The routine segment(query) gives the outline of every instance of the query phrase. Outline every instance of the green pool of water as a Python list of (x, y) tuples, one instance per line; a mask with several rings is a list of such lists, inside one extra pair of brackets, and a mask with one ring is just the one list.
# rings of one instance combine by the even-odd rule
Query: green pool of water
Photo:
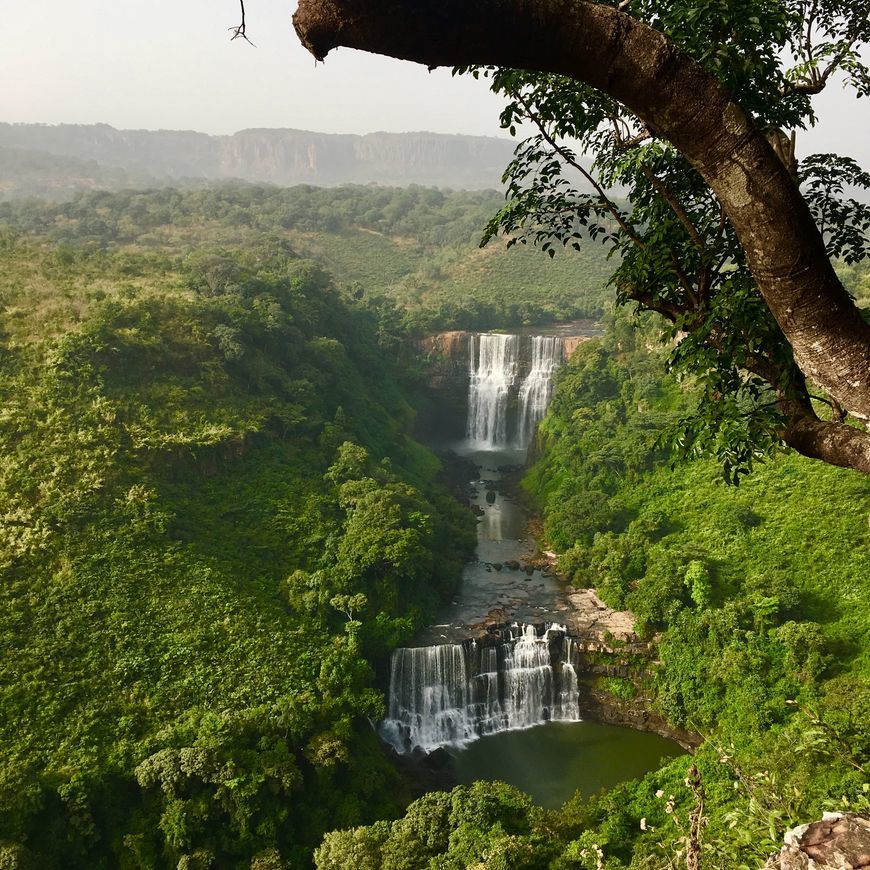
[(658, 735), (620, 727), (587, 722), (571, 723), (550, 723), (525, 730), (504, 732), (479, 739), (460, 750), (451, 750), (456, 777), (460, 783), (469, 784), (478, 780), (501, 780), (517, 787), (530, 795), (539, 806), (552, 809), (560, 806), (578, 790), (587, 797), (626, 780), (639, 777), (661, 766), (663, 762), (685, 753), (679, 745)]

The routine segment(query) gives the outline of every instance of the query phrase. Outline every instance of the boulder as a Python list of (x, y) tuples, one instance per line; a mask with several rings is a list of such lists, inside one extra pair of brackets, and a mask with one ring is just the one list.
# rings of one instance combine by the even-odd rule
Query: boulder
[(783, 846), (779, 854), (768, 861), (765, 870), (857, 870), (870, 867), (870, 817), (851, 813), (824, 813), (822, 820), (794, 828), (785, 834)]

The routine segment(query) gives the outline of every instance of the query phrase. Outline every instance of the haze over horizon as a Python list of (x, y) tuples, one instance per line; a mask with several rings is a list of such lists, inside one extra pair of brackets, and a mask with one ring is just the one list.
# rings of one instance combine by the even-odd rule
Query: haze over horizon
[[(429, 72), (421, 66), (348, 50), (333, 52), (324, 64), (316, 64), (299, 43), (289, 20), (296, 3), (247, 4), (248, 33), (256, 48), (239, 40), (230, 44), (227, 28), (239, 22), (237, 0), (190, 0), (182, 5), (160, 0), (148, 4), (94, 0), (86, 17), (78, 6), (53, 0), (33, 0), (7, 9), (0, 41), (0, 77), (15, 84), (0, 95), (0, 120), (22, 123), (105, 123), (120, 129), (185, 130), (225, 135), (246, 129), (292, 129), (331, 133), (352, 133), (424, 131), (505, 137), (497, 122), (503, 101), (489, 91), (484, 81), (452, 76), (446, 68)], [(836, 150), (870, 165), (870, 112), (856, 112), (855, 99), (835, 84), (815, 100), (822, 124), (797, 136), (800, 154)]]

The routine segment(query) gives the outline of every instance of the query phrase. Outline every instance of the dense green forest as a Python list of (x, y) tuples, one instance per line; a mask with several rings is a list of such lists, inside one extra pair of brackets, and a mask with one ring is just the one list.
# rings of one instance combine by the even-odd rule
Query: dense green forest
[[(477, 236), (496, 194), (366, 188), (228, 188), (92, 194), (66, 204), (17, 203), (0, 206), (2, 524), (0, 823), (0, 867), (233, 867), (321, 867), (664, 868), (679, 850), (702, 787), (709, 867), (755, 867), (777, 846), (785, 828), (834, 808), (869, 810), (866, 767), (870, 750), (868, 484), (862, 476), (783, 452), (769, 454), (737, 488), (725, 485), (719, 465), (700, 457), (674, 465), (673, 436), (702, 395), (693, 379), (665, 373), (668, 352), (655, 325), (610, 312), (602, 251), (590, 244), (553, 260), (519, 248), (477, 250)], [(578, 795), (560, 811), (543, 811), (511, 786), (482, 784), (427, 795), (407, 808), (406, 786), (386, 760), (369, 723), (382, 714), (386, 654), (429, 620), (439, 599), (451, 594), (474, 544), (474, 518), (449, 494), (437, 457), (411, 438), (420, 367), (408, 339), (424, 330), (519, 325), (582, 315), (604, 315), (607, 334), (582, 346), (562, 372), (524, 484), (566, 577), (636, 615), (638, 632), (657, 644), (657, 663), (599, 683), (617, 699), (642, 694), (667, 721), (707, 738), (698, 752), (604, 795)], [(856, 264), (841, 271), (854, 295), (868, 303), (870, 272)]]
[(703, 790), (702, 867), (757, 868), (779, 847), (784, 829), (832, 810), (870, 811), (867, 770), (870, 753), (870, 624), (865, 603), (870, 594), (869, 483), (863, 476), (784, 453), (771, 457), (738, 487), (726, 486), (719, 466), (704, 458), (670, 467), (666, 433), (696, 402), (695, 388), (663, 374), (665, 356), (652, 325), (637, 329), (623, 316), (612, 320), (604, 337), (581, 346), (561, 374), (551, 408), (538, 434), (537, 458), (524, 483), (544, 515), (546, 540), (560, 553), (560, 570), (579, 587), (593, 586), (613, 608), (629, 608), (637, 617), (637, 631), (657, 644), (658, 664), (636, 663), (631, 679), (600, 677), (600, 686), (621, 699), (642, 692), (669, 723), (695, 731), (706, 739), (695, 754), (600, 796), (579, 794), (560, 811), (543, 811), (513, 787), (463, 787), (419, 799), (399, 821), (329, 835), (316, 856), (320, 870), (481, 866), (503, 868), (636, 868), (684, 866), (690, 819)]
[(375, 305), (393, 303), (398, 307), (393, 318), (403, 330), (492, 328), (600, 315), (611, 295), (605, 288), (610, 271), (605, 249), (588, 239), (579, 250), (550, 262), (531, 249), (493, 244), (481, 249), (478, 245), (486, 221), (504, 200), (496, 191), (453, 192), (421, 187), (387, 188), (368, 186), (274, 188), (245, 185), (229, 185), (187, 192), (172, 189), (91, 193), (59, 205), (32, 201), (0, 204), (0, 221), (21, 234), (47, 240), (59, 247), (57, 256), (92, 259), (91, 276), (131, 277), (156, 271), (196, 274), (201, 282), (213, 287), (245, 281), (245, 272), (236, 255), (271, 248), (316, 261), (331, 273), (339, 286)]
[(382, 712), (372, 666), (427, 619), (439, 595), (451, 590), (473, 541), (473, 518), (439, 483), (439, 462), (408, 435), (413, 415), (400, 386), (404, 379), (378, 341), (378, 325), (371, 313), (346, 301), (317, 266), (278, 253), (249, 264), (244, 283), (220, 288), (180, 288), (173, 273), (142, 270), (106, 293), (107, 273), (88, 294), (75, 294), (98, 264), (62, 249), (17, 244), (4, 236), (2, 399), (2, 541), (0, 805), (0, 867), (284, 866), (277, 856), (302, 865), (325, 831), (392, 814), (403, 792), (368, 723)]

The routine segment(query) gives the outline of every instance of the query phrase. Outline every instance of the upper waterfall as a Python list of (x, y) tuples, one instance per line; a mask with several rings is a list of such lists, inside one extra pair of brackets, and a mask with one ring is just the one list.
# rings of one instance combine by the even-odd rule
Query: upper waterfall
[(532, 440), (536, 426), (545, 415), (552, 393), (552, 374), (562, 361), (562, 340), (554, 336), (532, 336), (532, 358), (531, 367), (527, 376), (520, 387), (518, 401), (518, 420), (517, 443), (525, 448)]
[(470, 378), (467, 435), (470, 442), (485, 449), (494, 449), (508, 444), (507, 416), (509, 393), (515, 382), (518, 362), (519, 336), (500, 334), (470, 335), (469, 370)]
[[(557, 336), (528, 336), (485, 333), (469, 336), (469, 385), (466, 435), (469, 442), (480, 449), (526, 448), (531, 441), (537, 424), (544, 415), (552, 393), (552, 374), (563, 359), (563, 339)], [(520, 382), (522, 371), (526, 373)]]

